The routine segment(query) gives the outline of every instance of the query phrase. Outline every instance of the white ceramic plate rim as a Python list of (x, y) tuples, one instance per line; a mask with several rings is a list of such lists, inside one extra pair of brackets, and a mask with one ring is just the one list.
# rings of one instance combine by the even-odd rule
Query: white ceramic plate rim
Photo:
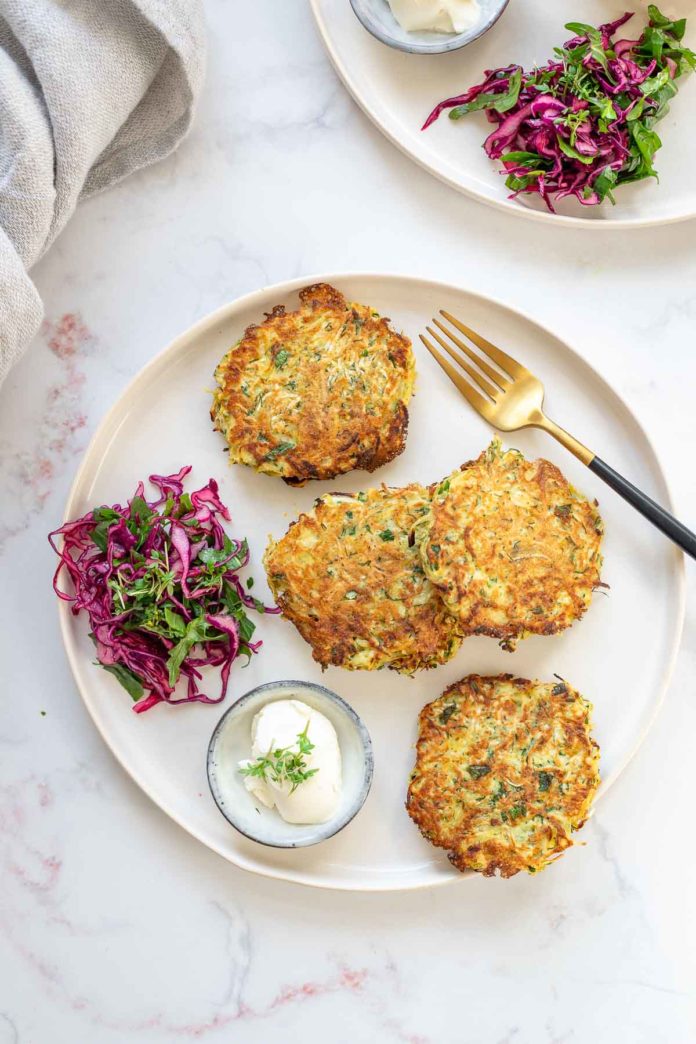
[(406, 142), (401, 140), (398, 133), (387, 124), (359, 89), (347, 66), (339, 57), (325, 22), (322, 7), (325, 0), (309, 0), (317, 27), (336, 72), (355, 101), (388, 140), (420, 166), (440, 180), (460, 192), (499, 210), (536, 221), (563, 225), (584, 230), (631, 229), (653, 227), (692, 220), (696, 217), (696, 208), (686, 213), (658, 218), (638, 218), (593, 220), (551, 213), (522, 206), (511, 200), (493, 198), (462, 183), (422, 155), (410, 148)]
[[(210, 325), (229, 320), (234, 313), (253, 306), (270, 295), (285, 297), (305, 286), (324, 281), (334, 285), (353, 279), (368, 280), (392, 280), (429, 287), (434, 291), (465, 291), (487, 305), (504, 311), (534, 325), (550, 337), (561, 342), (572, 357), (580, 361), (598, 381), (609, 386), (597, 369), (553, 331), (527, 313), (506, 304), (501, 300), (455, 284), (392, 272), (369, 272), (348, 271), (335, 273), (317, 273), (262, 287), (224, 305), (200, 319), (161, 350), (132, 378), (105, 415), (95, 431), (83, 456), (69, 492), (64, 512), (64, 519), (73, 518), (75, 503), (94, 450), (111, 421), (142, 380), (167, 355), (197, 336)], [(412, 890), (445, 885), (474, 875), (451, 876), (394, 886), (393, 882), (350, 884), (320, 880), (295, 872), (291, 875), (275, 867), (258, 865), (238, 855), (236, 859), (183, 819), (172, 807), (155, 795), (126, 757), (118, 752), (94, 712), (85, 687), (81, 683), (78, 654), (71, 626), (71, 614), (67, 602), (58, 600), (58, 610), (62, 637), (71, 671), (85, 707), (106, 745), (127, 774), (156, 805), (189, 834), (229, 862), (248, 872), (293, 883), (330, 890), (375, 892)], [(676, 569), (676, 626), (660, 689), (656, 696), (652, 713), (638, 736), (634, 745), (610, 777), (602, 783), (597, 798), (603, 796), (623, 772), (641, 746), (654, 723), (664, 701), (673, 672), (680, 644), (685, 614), (685, 564), (681, 554)], [(673, 512), (673, 499), (670, 487), (651, 439), (625, 400), (612, 389), (643, 437), (666, 492), (666, 507)]]

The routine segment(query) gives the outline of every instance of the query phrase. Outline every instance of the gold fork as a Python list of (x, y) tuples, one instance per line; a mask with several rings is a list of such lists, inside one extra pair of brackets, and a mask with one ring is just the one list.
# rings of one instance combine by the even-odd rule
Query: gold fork
[(429, 339), (421, 334), (421, 341), (473, 408), (494, 427), (502, 431), (512, 431), (530, 427), (542, 429), (551, 435), (689, 555), (696, 559), (696, 535), (663, 508), (614, 470), (589, 449), (544, 414), (544, 387), (541, 381), (521, 364), (444, 309), (439, 314), (479, 349), (478, 353), (438, 319), (432, 319), (433, 326), (426, 326), (427, 332), (456, 363), (456, 368), (443, 356)]

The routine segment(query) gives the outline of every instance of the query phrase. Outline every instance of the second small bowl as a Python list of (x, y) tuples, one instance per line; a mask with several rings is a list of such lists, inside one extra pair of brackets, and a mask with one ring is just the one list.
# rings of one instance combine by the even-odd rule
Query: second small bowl
[[(208, 747), (207, 770), (209, 785), (214, 799), (222, 815), (243, 835), (266, 846), (281, 848), (296, 848), (314, 845), (335, 835), (355, 817), (362, 807), (371, 787), (373, 772), (372, 743), (367, 729), (353, 708), (336, 694), (323, 686), (303, 681), (284, 680), (261, 685), (242, 696), (225, 712), (215, 728)], [(324, 715), (336, 729), (342, 763), (342, 797), (335, 815), (326, 823), (303, 825), (286, 823), (275, 809), (266, 808), (248, 792), (238, 768), (239, 761), (249, 757), (251, 748), (251, 726), (255, 714), (269, 702), (297, 698)]]
[(449, 52), (463, 47), (484, 35), (499, 20), (510, 0), (479, 0), (479, 15), (475, 24), (463, 32), (450, 34), (435, 32), (417, 31), (409, 32), (400, 26), (393, 14), (387, 0), (350, 0), (354, 13), (365, 28), (376, 38), (386, 45), (409, 53), (422, 54), (433, 54)]

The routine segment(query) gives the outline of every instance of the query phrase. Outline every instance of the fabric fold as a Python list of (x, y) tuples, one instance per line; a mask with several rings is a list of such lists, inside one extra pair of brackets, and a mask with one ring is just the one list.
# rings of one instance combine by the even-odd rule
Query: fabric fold
[(3, 283), (0, 310), (0, 382), (39, 328), (42, 316), (40, 300), (27, 272), (61, 232), (78, 202), (171, 153), (188, 130), (203, 76), (205, 45), (201, 0), (111, 0), (107, 3), (79, 0), (0, 0), (0, 229), (0, 277)]

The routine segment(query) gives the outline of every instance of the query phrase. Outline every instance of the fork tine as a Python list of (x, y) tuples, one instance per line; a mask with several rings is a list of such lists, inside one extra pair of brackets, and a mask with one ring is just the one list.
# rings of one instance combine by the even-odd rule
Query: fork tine
[(423, 334), (419, 334), (420, 339), (426, 348), (471, 405), (477, 412), (485, 417), (491, 405), (489, 401), (477, 392), (469, 383), (438, 351)]
[(510, 386), (510, 381), (497, 370), (488, 364), (485, 359), (475, 352), (462, 340), (437, 319), (433, 319), (433, 324), (439, 328), (443, 333), (447, 337), (456, 344), (479, 369), (484, 373), (504, 392)]
[(499, 390), (489, 383), (482, 374), (475, 370), (470, 366), (460, 354), (431, 327), (427, 325), (426, 330), (461, 368), (467, 373), (474, 385), (481, 389), (494, 401), (496, 394), (500, 394)]
[(444, 317), (466, 336), (482, 351), (514, 379), (526, 376), (528, 371), (515, 360), (445, 310), (440, 310), (440, 314)]

